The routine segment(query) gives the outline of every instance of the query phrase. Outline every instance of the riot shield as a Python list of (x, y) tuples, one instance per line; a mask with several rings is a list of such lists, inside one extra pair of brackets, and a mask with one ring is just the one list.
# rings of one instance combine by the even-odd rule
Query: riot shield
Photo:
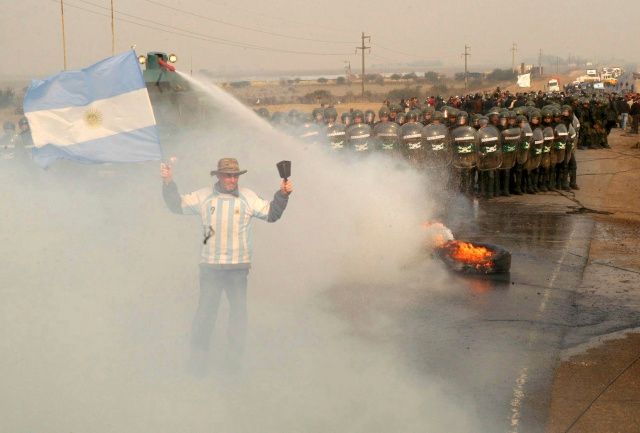
[(507, 170), (514, 167), (516, 160), (517, 152), (516, 152), (521, 140), (522, 133), (520, 127), (512, 127), (502, 131), (502, 164), (499, 169)]
[(399, 132), (401, 153), (413, 164), (418, 166), (422, 166), (425, 160), (425, 148), (422, 142), (422, 132), (421, 134), (422, 125), (413, 121), (412, 123), (407, 123), (400, 127)]
[(570, 124), (568, 128), (568, 133), (567, 146), (565, 152), (565, 163), (569, 163), (573, 157), (575, 157), (574, 153), (577, 145), (577, 134), (575, 128)]
[(320, 127), (318, 124), (307, 122), (305, 122), (298, 128), (296, 134), (297, 138), (303, 142), (311, 144), (319, 144), (322, 142), (323, 138), (322, 132)]
[(333, 123), (328, 125), (326, 131), (327, 140), (331, 149), (334, 151), (341, 151), (345, 150), (346, 140), (346, 129), (344, 124), (338, 123)]
[(548, 126), (543, 129), (544, 142), (542, 149), (542, 156), (540, 164), (540, 167), (545, 168), (549, 168), (551, 163), (550, 155), (553, 144), (555, 137), (554, 129)]
[(491, 125), (488, 125), (478, 130), (477, 168), (482, 171), (498, 169), (502, 164), (502, 152), (501, 133), (497, 128)]
[(555, 134), (554, 144), (552, 150), (552, 162), (559, 163), (564, 161), (565, 159), (566, 150), (568, 138), (568, 132), (567, 128), (563, 123), (559, 123), (555, 128), (554, 132)]
[(476, 166), (476, 150), (478, 137), (477, 132), (472, 126), (459, 126), (452, 131), (453, 162), (452, 163), (455, 168), (472, 168)]
[(543, 130), (538, 127), (533, 130), (531, 143), (529, 155), (526, 163), (524, 168), (528, 171), (536, 170), (539, 166), (541, 161), (544, 142)]
[(399, 125), (394, 122), (384, 121), (376, 124), (373, 129), (373, 134), (377, 139), (378, 145), (376, 149), (387, 152), (394, 151), (398, 151), (399, 147)]
[(349, 150), (359, 153), (365, 153), (373, 151), (373, 146), (369, 143), (371, 136), (371, 127), (363, 123), (362, 123), (349, 126), (346, 131), (346, 139)]
[(533, 132), (529, 124), (525, 123), (521, 129), (522, 133), (521, 140), (516, 151), (516, 160), (518, 164), (524, 165), (528, 159), (532, 142)]
[(421, 131), (426, 153), (426, 157), (425, 164), (429, 167), (445, 167), (450, 165), (452, 161), (451, 139), (448, 128), (446, 126), (439, 124), (428, 124)]

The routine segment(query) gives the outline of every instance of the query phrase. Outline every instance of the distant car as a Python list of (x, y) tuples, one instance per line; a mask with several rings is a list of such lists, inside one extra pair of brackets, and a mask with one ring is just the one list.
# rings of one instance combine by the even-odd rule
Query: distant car
[(553, 92), (558, 92), (560, 91), (560, 87), (559, 83), (557, 79), (550, 79), (548, 82), (548, 91)]
[(611, 73), (607, 73), (602, 75), (601, 80), (605, 85), (609, 85), (613, 86), (617, 85), (618, 81)]

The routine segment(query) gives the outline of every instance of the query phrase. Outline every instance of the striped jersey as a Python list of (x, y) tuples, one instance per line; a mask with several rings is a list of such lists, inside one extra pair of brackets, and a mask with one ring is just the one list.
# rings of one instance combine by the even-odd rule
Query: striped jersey
[(200, 215), (202, 220), (203, 232), (202, 262), (223, 267), (248, 267), (252, 257), (252, 229), (254, 217), (267, 221), (271, 204), (249, 189), (241, 188), (231, 193), (222, 192), (212, 187), (208, 187), (181, 196), (182, 214)]

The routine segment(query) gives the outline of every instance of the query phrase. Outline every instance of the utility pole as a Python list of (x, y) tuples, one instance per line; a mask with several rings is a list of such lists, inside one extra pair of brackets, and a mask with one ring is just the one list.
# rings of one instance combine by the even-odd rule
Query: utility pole
[(559, 68), (559, 56), (557, 56), (556, 61), (556, 74), (558, 74)]
[(515, 71), (515, 53), (517, 50), (517, 44), (513, 42), (511, 50), (512, 54), (512, 71)]
[(467, 51), (471, 48), (465, 44), (465, 52), (460, 56), (464, 56), (465, 66), (464, 80), (465, 82), (465, 91), (468, 87), (468, 56), (472, 55)]
[(362, 98), (364, 98), (365, 88), (365, 81), (366, 77), (365, 72), (365, 48), (370, 50), (371, 46), (365, 46), (365, 38), (370, 43), (370, 36), (366, 36), (364, 32), (362, 32), (361, 39), (362, 43), (360, 47), (356, 47), (356, 55), (359, 49), (362, 51), (362, 67), (361, 86)]
[(539, 66), (538, 71), (540, 76), (542, 76), (542, 58), (543, 52), (541, 48), (539, 51)]
[(349, 60), (345, 60), (344, 63), (345, 78), (348, 80), (350, 80), (351, 72), (351, 65)]
[(67, 62), (66, 43), (65, 26), (64, 15), (64, 11), (63, 0), (60, 0), (61, 13), (62, 31), (63, 56), (64, 70), (67, 70)]
[(114, 17), (114, 13), (113, 0), (111, 0), (111, 20), (112, 40), (112, 56), (115, 56), (115, 30)]

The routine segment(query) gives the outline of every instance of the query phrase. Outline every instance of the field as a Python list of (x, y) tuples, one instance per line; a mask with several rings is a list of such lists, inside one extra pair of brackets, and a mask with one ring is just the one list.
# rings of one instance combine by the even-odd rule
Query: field
[[(224, 89), (253, 108), (266, 107), (270, 112), (295, 110), (309, 112), (322, 103), (335, 105), (339, 112), (348, 111), (352, 108), (361, 110), (372, 109), (377, 110), (382, 102), (391, 91), (404, 89), (411, 90), (410, 94), (416, 96), (423, 101), (428, 96), (438, 94), (430, 84), (415, 82), (411, 80), (401, 80), (397, 81), (387, 80), (382, 84), (378, 83), (366, 83), (365, 88), (367, 96), (363, 102), (361, 96), (361, 85), (360, 81), (347, 84), (336, 84), (335, 79), (325, 83), (319, 83), (315, 81), (301, 81), (296, 83), (286, 84), (276, 81), (267, 82), (263, 81), (256, 81), (245, 87), (235, 88), (228, 84), (224, 85)], [(445, 83), (448, 89), (446, 96), (480, 92), (492, 92), (498, 87), (513, 93), (527, 91), (545, 91), (545, 85), (550, 78), (557, 78), (561, 85), (573, 81), (582, 71), (572, 71), (564, 73), (548, 75), (532, 80), (530, 88), (518, 88), (515, 83), (506, 81), (489, 83), (483, 82), (481, 86), (471, 88), (465, 91), (463, 82), (446, 79)], [(332, 95), (334, 100), (314, 99), (309, 96), (320, 91)]]

